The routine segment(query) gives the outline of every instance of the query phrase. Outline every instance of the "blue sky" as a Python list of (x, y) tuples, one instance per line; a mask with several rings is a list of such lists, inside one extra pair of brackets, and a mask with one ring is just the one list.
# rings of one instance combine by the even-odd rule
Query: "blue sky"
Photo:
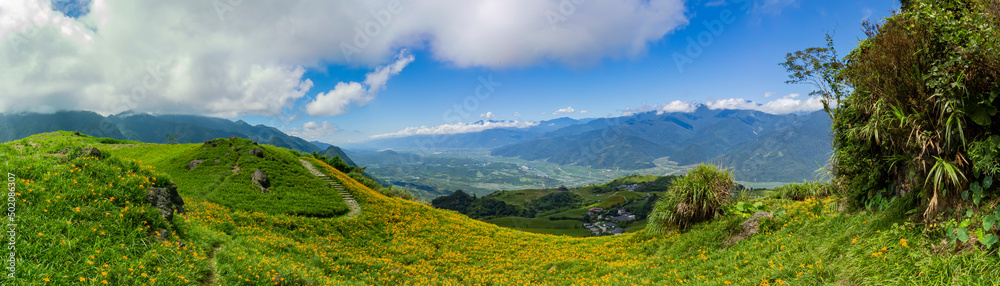
[[(154, 9), (126, 1), (53, 1), (22, 0), (1, 4), (0, 23), (1, 64), (13, 67), (0, 78), (0, 94), (24, 94), (0, 99), (5, 112), (87, 109), (110, 115), (127, 109), (155, 113), (185, 113), (224, 117), (273, 126), (307, 139), (335, 143), (362, 141), (380, 135), (469, 130), (466, 124), (485, 119), (509, 121), (512, 127), (564, 116), (576, 118), (619, 116), (631, 111), (659, 110), (682, 103), (699, 103), (714, 106), (745, 106), (740, 99), (754, 102), (760, 109), (774, 113), (816, 109), (816, 103), (808, 99), (809, 86), (785, 84), (786, 73), (778, 64), (788, 52), (824, 44), (824, 33), (831, 32), (842, 56), (854, 48), (861, 34), (861, 20), (886, 18), (899, 4), (894, 0), (864, 1), (729, 0), (697, 1), (496, 1), (404, 0), (396, 5), (390, 0), (338, 5), (304, 0), (278, 6), (227, 0), (164, 4)], [(343, 46), (357, 43), (357, 29), (379, 25), (377, 35), (348, 59)], [(495, 89), (475, 92), (491, 78)], [(55, 59), (30, 61), (32, 55)], [(190, 19), (177, 19), (178, 11), (186, 13)], [(679, 67), (677, 55), (689, 58)]]

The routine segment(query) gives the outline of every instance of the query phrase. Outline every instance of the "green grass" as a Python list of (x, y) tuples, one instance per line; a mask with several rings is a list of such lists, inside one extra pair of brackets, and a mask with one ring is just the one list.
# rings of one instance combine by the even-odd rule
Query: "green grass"
[(592, 233), (588, 230), (583, 228), (567, 229), (541, 228), (512, 228), (518, 231), (540, 234), (545, 234), (558, 236), (581, 237), (585, 237), (592, 236)]
[[(126, 158), (107, 156), (103, 158), (76, 157), (77, 152), (85, 146), (96, 147), (104, 153), (114, 147), (101, 143), (109, 141), (85, 136), (75, 136), (69, 132), (58, 132), (34, 136), (2, 145), (0, 152), (4, 161), (4, 180), (10, 180), (16, 193), (15, 225), (16, 254), (19, 261), (14, 282), (18, 285), (48, 281), (57, 284), (79, 283), (84, 284), (143, 285), (155, 280), (161, 283), (177, 285), (184, 284), (203, 276), (207, 269), (204, 249), (214, 242), (213, 238), (190, 240), (191, 234), (183, 221), (175, 217), (176, 228), (160, 217), (157, 209), (143, 203), (145, 188), (153, 186), (163, 186), (170, 178), (153, 172), (151, 167)], [(148, 234), (157, 229), (174, 229), (171, 241), (184, 240), (188, 246), (161, 242)], [(66, 157), (51, 155), (64, 148), (72, 149)]]
[(603, 199), (599, 202), (590, 206), (594, 207), (609, 208), (616, 206), (624, 204), (626, 201), (625, 197), (620, 195), (612, 195)]
[[(844, 205), (837, 199), (792, 201), (775, 198), (763, 199), (776, 218), (763, 224), (762, 233), (731, 245), (723, 245), (744, 218), (727, 214), (692, 226), (686, 230), (658, 236), (642, 231), (616, 236), (581, 238), (528, 233), (473, 220), (457, 213), (378, 194), (323, 163), (312, 160), (313, 164), (346, 187), (361, 205), (362, 213), (353, 219), (312, 217), (241, 209), (184, 194), (186, 214), (175, 216), (173, 224), (162, 220), (153, 208), (141, 203), (147, 184), (181, 178), (179, 185), (185, 184), (184, 176), (198, 177), (184, 169), (153, 166), (172, 160), (136, 159), (167, 155), (112, 153), (103, 159), (45, 156), (68, 146), (76, 150), (92, 145), (104, 150), (126, 150), (67, 133), (50, 133), (0, 145), (5, 170), (16, 175), (15, 183), (21, 205), (17, 208), (17, 255), (21, 260), (11, 284), (24, 285), (48, 279), (54, 285), (82, 284), (137, 285), (162, 285), (197, 285), (214, 272), (218, 285), (312, 284), (317, 285), (479, 285), (675, 285), (775, 284), (802, 285), (995, 285), (1000, 283), (1000, 259), (994, 251), (939, 246), (944, 233), (940, 227), (909, 224), (892, 205), (885, 212), (840, 212)], [(155, 228), (169, 228), (175, 235), (168, 244), (148, 235)], [(219, 246), (214, 259), (207, 258), (214, 246)], [(161, 145), (165, 150), (182, 147)], [(162, 150), (151, 146), (146, 153)]]
[(574, 220), (553, 220), (537, 218), (509, 217), (503, 217), (484, 221), (485, 222), (504, 227), (513, 228), (533, 228), (556, 229), (566, 229), (583, 228), (582, 222)]
[(573, 209), (560, 212), (545, 216), (540, 216), (536, 217), (546, 219), (549, 217), (562, 217), (577, 218), (581, 217), (589, 211), (589, 207), (585, 207), (581, 208)]
[[(250, 139), (215, 139), (216, 148), (206, 144), (167, 144), (163, 145), (147, 144), (136, 147), (112, 150), (113, 154), (134, 158), (142, 162), (148, 162), (159, 170), (169, 173), (183, 195), (241, 210), (320, 217), (333, 217), (346, 213), (348, 209), (342, 198), (337, 193), (307, 171), (290, 151), (268, 145), (252, 145)], [(264, 194), (256, 187), (251, 184), (251, 175), (257, 168), (267, 174), (271, 182), (270, 193)], [(195, 159), (204, 161), (192, 171), (187, 169), (188, 163)], [(264, 152), (264, 159), (249, 155), (249, 150), (260, 149)], [(240, 168), (238, 172), (233, 172), (236, 166)]]

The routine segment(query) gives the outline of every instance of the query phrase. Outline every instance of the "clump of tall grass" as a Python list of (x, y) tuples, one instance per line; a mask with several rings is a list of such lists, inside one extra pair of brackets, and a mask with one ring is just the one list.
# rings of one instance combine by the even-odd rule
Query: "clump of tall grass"
[(827, 183), (814, 182), (810, 182), (806, 182), (786, 185), (773, 189), (771, 193), (771, 197), (775, 197), (790, 200), (800, 201), (809, 198), (821, 198), (829, 196), (831, 192), (831, 185)]
[(708, 220), (722, 213), (725, 208), (732, 200), (732, 191), (736, 185), (732, 171), (714, 166), (702, 164), (691, 170), (684, 176), (676, 179), (664, 198), (654, 206), (647, 229), (651, 232), (661, 234), (673, 229), (684, 229), (695, 223)]

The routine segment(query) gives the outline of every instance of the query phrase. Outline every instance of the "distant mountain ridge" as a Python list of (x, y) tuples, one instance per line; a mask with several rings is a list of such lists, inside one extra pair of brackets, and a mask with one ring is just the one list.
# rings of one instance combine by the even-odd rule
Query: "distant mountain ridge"
[[(594, 119), (575, 119), (564, 117), (540, 122), (534, 126), (523, 128), (496, 128), (475, 132), (452, 134), (430, 135), (418, 135), (380, 139), (354, 144), (346, 144), (343, 146), (352, 149), (466, 149), (485, 148), (489, 149), (516, 143), (537, 138), (547, 133), (567, 127), (586, 123)], [(472, 123), (482, 125), (483, 121)]]
[(713, 110), (703, 106), (691, 113), (666, 113), (648, 112), (625, 117), (595, 119), (585, 124), (568, 126), (545, 134), (538, 138), (496, 148), (490, 153), (497, 156), (516, 157), (528, 160), (546, 160), (553, 163), (584, 166), (600, 169), (640, 169), (652, 167), (654, 159), (665, 157), (682, 165), (711, 162), (731, 167), (736, 173), (737, 179), (761, 181), (798, 181), (812, 177), (813, 171), (827, 164), (831, 148), (830, 119), (823, 110), (806, 114), (789, 114), (777, 115), (748, 110)]
[(309, 153), (316, 151), (330, 156), (339, 155), (348, 163), (353, 164), (344, 152), (337, 147), (328, 144), (322, 147), (298, 137), (287, 135), (276, 128), (263, 125), (251, 125), (241, 120), (233, 121), (227, 119), (189, 115), (156, 115), (126, 112), (105, 117), (91, 111), (61, 111), (50, 114), (30, 113), (0, 114), (0, 142), (16, 140), (40, 133), (62, 130), (79, 132), (94, 136), (154, 143), (169, 143), (170, 139), (166, 135), (170, 133), (176, 143), (197, 143), (217, 138), (226, 138), (233, 136), (249, 139), (262, 143)]

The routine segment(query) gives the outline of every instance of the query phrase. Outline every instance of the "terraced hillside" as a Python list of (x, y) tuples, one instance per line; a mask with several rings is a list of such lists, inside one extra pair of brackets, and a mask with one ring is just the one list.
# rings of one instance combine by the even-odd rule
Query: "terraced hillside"
[[(743, 218), (732, 214), (695, 226), (685, 232), (656, 237), (642, 232), (618, 236), (581, 239), (520, 232), (469, 219), (455, 212), (434, 209), (418, 203), (386, 197), (359, 184), (326, 164), (279, 148), (260, 146), (266, 157), (234, 160), (244, 170), (260, 168), (274, 178), (269, 193), (261, 193), (246, 175), (232, 175), (232, 166), (220, 157), (205, 157), (204, 164), (187, 171), (188, 162), (242, 145), (240, 139), (217, 139), (215, 148), (199, 144), (173, 145), (147, 145), (58, 132), (42, 134), (0, 145), (0, 153), (17, 201), (16, 218), (16, 284), (179, 285), (215, 284), (224, 285), (404, 285), (413, 284), (502, 285), (550, 284), (554, 285), (793, 284), (1000, 284), (997, 254), (979, 251), (955, 251), (937, 247), (940, 239), (928, 238), (891, 210), (877, 213), (843, 213), (837, 199), (794, 201), (770, 199), (764, 201), (776, 217), (760, 233), (731, 245), (722, 242), (733, 235)], [(144, 202), (148, 187), (166, 187), (173, 180), (184, 202), (184, 213), (176, 213), (171, 221), (165, 220), (157, 209)], [(348, 210), (333, 188), (304, 168), (299, 159), (305, 160), (348, 191), (363, 210), (351, 220), (340, 216)], [(100, 150), (101, 156), (80, 155), (86, 146)], [(283, 199), (266, 199), (267, 204), (249, 200), (284, 194)], [(162, 228), (171, 234), (157, 236)]]

